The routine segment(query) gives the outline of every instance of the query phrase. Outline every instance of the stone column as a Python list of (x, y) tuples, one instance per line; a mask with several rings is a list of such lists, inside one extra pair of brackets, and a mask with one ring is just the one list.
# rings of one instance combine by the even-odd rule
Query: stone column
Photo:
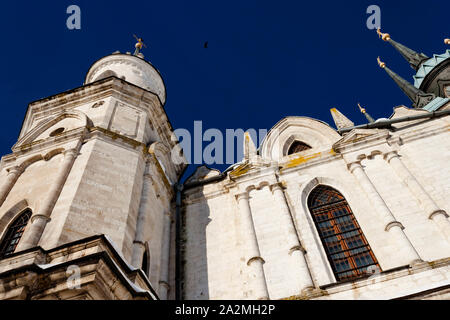
[(68, 175), (78, 154), (78, 148), (75, 148), (64, 151), (64, 159), (55, 181), (51, 186), (46, 198), (44, 200), (39, 209), (31, 218), (31, 223), (25, 231), (23, 237), (18, 246), (18, 250), (23, 250), (37, 246), (47, 223), (50, 221), (50, 217), (54, 207), (65, 184)]
[(427, 215), (427, 217), (435, 222), (443, 234), (447, 241), (450, 241), (450, 221), (446, 212), (440, 208), (408, 169), (405, 165), (396, 151), (392, 151), (385, 154), (384, 158), (391, 166), (399, 178), (409, 189), (414, 196), (421, 207)]
[(23, 168), (19, 166), (15, 166), (8, 169), (7, 168), (8, 173), (5, 181), (1, 187), (0, 188), (0, 207), (4, 202), (6, 198), (16, 182), (20, 175), (23, 173), (24, 169), (21, 169)]
[(249, 268), (249, 272), (252, 288), (254, 288), (255, 298), (259, 300), (265, 300), (269, 299), (268, 291), (263, 267), (264, 261), (261, 256), (258, 244), (251, 211), (249, 201), (249, 196), (247, 192), (236, 195), (237, 200), (242, 223), (242, 228), (244, 237), (245, 253), (245, 257), (247, 265)]
[(148, 196), (151, 184), (151, 178), (149, 174), (145, 174), (142, 187), (141, 198), (137, 220), (136, 225), (135, 238), (133, 242), (132, 258), (131, 263), (135, 268), (141, 268), (143, 256), (145, 251), (145, 244), (144, 231), (151, 204)]
[(159, 279), (159, 298), (162, 300), (167, 300), (168, 292), (170, 288), (169, 281), (169, 272), (170, 250), (171, 227), (172, 221), (171, 216), (168, 212), (164, 214), (164, 225), (162, 242), (161, 255), (160, 274)]
[(369, 198), (374, 208), (381, 216), (382, 220), (385, 225), (385, 230), (393, 235), (394, 235), (400, 248), (404, 249), (410, 265), (422, 262), (422, 260), (403, 230), (404, 228), (401, 223), (397, 221), (392, 213), (374, 186), (365, 172), (359, 160), (358, 161), (348, 164), (349, 171), (354, 175)]
[(280, 211), (280, 218), (281, 232), (284, 232), (286, 236), (286, 252), (289, 256), (289, 260), (293, 270), (297, 271), (292, 276), (298, 281), (300, 292), (310, 291), (315, 288), (312, 279), (304, 254), (304, 250), (301, 246), (287, 202), (284, 193), (281, 183), (277, 183), (270, 186), (270, 188), (275, 198), (276, 204)]

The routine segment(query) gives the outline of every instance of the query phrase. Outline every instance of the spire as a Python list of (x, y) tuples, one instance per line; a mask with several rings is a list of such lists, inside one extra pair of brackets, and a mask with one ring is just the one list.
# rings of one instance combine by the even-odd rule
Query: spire
[(369, 122), (369, 123), (373, 123), (376, 121), (370, 116), (371, 115), (367, 113), (365, 108), (361, 107), (360, 103), (358, 103), (358, 108), (359, 106), (360, 111), (366, 118)]
[(393, 40), (388, 33), (382, 33), (380, 29), (381, 28), (377, 28), (377, 33), (382, 40), (388, 42), (405, 58), (412, 68), (416, 71), (418, 70), (422, 62), (423, 62), (428, 59), (429, 59), (429, 57), (422, 53), (418, 53), (399, 43)]
[(420, 108), (424, 106), (428, 103), (435, 98), (434, 94), (428, 94), (418, 89), (411, 84), (386, 66), (386, 64), (380, 60), (380, 56), (377, 59), (380, 68), (384, 69), (389, 76), (395, 81), (400, 88), (408, 97), (412, 101), (415, 108)]
[(257, 149), (251, 137), (249, 132), (245, 132), (244, 135), (244, 160), (249, 161), (253, 160), (257, 155)]
[(339, 130), (344, 128), (353, 127), (354, 125), (354, 123), (350, 120), (348, 118), (335, 108), (331, 108), (330, 111), (334, 121), (337, 129)]

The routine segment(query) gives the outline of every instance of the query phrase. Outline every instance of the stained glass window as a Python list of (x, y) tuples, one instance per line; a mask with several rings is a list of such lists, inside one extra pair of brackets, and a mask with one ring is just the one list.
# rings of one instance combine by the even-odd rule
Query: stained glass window
[(4, 237), (0, 245), (0, 259), (12, 254), (15, 250), (22, 236), (26, 226), (32, 214), (31, 210), (28, 209), (18, 216), (8, 228)]
[(311, 192), (308, 198), (308, 206), (314, 220), (317, 229), (334, 273), (338, 281), (346, 280), (363, 276), (373, 274), (376, 269), (380, 270), (379, 265), (346, 200), (338, 191), (328, 186), (320, 185)]
[(311, 149), (311, 147), (307, 144), (303, 142), (299, 141), (294, 141), (290, 147), (288, 151), (288, 155), (289, 155), (303, 151), (309, 149)]

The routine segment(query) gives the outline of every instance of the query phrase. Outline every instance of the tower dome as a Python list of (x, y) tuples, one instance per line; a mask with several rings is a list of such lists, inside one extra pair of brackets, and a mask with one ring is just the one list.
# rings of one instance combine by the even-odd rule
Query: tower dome
[(166, 96), (165, 86), (162, 78), (158, 70), (149, 62), (143, 59), (143, 56), (140, 52), (138, 55), (122, 54), (117, 52), (102, 58), (95, 62), (90, 68), (86, 76), (84, 84), (88, 84), (111, 76), (115, 76), (151, 92), (157, 95), (163, 105), (165, 104)]

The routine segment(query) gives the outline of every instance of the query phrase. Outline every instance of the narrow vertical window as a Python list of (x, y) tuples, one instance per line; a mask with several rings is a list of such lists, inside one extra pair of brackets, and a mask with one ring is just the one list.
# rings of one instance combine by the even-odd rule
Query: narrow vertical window
[(326, 252), (335, 276), (338, 281), (346, 280), (373, 273), (374, 270), (379, 269), (379, 265), (347, 202), (340, 192), (328, 186), (320, 185), (311, 192), (308, 198), (308, 206)]
[(16, 218), (11, 224), (8, 228), (2, 241), (0, 244), (0, 259), (4, 258), (14, 252), (22, 236), (26, 226), (31, 216), (31, 210), (27, 209)]
[(149, 258), (148, 252), (147, 248), (144, 252), (143, 256), (142, 265), (141, 269), (142, 269), (147, 276), (149, 276), (149, 262), (148, 264)]

